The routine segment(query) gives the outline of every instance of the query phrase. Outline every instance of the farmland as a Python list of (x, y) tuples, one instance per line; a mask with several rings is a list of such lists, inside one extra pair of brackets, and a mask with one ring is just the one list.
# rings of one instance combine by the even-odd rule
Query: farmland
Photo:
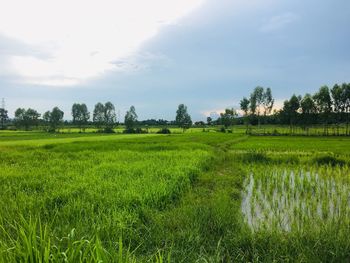
[(350, 259), (350, 211), (349, 207), (350, 189), (350, 138), (343, 137), (266, 136), (246, 136), (242, 127), (232, 133), (204, 132), (200, 129), (194, 129), (183, 134), (132, 134), (58, 133), (0, 131), (0, 262), (141, 262), (145, 261), (158, 262), (216, 262), (279, 261), (302, 262), (341, 262)]

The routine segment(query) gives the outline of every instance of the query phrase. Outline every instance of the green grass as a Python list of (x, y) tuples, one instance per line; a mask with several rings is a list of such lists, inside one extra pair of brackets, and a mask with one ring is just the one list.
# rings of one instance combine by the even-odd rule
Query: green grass
[[(285, 262), (344, 262), (350, 257), (349, 224), (350, 216), (345, 207), (350, 185), (350, 139), (343, 137), (290, 137), (246, 136), (238, 129), (232, 133), (200, 132), (166, 135), (147, 134), (137, 135), (85, 133), (46, 134), (39, 132), (0, 132), (0, 262), (199, 262)], [(254, 211), (256, 205), (260, 204), (263, 217), (258, 218), (256, 225), (252, 227), (242, 206), (246, 199), (247, 186), (252, 175), (257, 183), (255, 186), (250, 211)], [(318, 173), (323, 178), (320, 182), (312, 178), (298, 184), (297, 192), (289, 186), (290, 178), (283, 175), (285, 171)], [(329, 209), (329, 200), (337, 202), (340, 197), (341, 216), (323, 218), (317, 217), (317, 208), (321, 203), (321, 211), (326, 216)], [(286, 212), (297, 227), (283, 228), (277, 222)], [(280, 207), (276, 205), (274, 191), (289, 204), (298, 204)], [(304, 213), (299, 202), (304, 202), (310, 213)], [(269, 206), (274, 207), (272, 215), (267, 212)], [(335, 193), (328, 190), (335, 183)]]

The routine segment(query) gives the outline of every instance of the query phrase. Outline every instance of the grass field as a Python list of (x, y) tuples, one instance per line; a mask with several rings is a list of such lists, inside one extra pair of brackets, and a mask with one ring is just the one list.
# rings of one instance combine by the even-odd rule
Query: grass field
[(75, 133), (50, 134), (38, 132), (0, 132), (0, 262), (232, 262), (348, 262), (350, 254), (350, 137), (336, 137), (246, 136), (242, 127), (231, 133), (203, 132), (200, 128), (181, 134), (162, 135), (154, 134), (130, 135), (119, 134)]

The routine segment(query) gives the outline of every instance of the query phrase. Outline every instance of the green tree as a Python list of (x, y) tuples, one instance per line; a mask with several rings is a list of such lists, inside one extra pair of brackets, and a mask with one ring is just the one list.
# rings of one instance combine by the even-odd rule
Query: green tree
[(55, 132), (56, 132), (57, 129), (58, 131), (60, 126), (63, 122), (64, 112), (57, 107), (54, 107), (50, 113), (49, 115), (50, 117), (50, 129)]
[(46, 127), (46, 131), (49, 131), (50, 123), (51, 116), (51, 112), (50, 111), (46, 111), (43, 115), (43, 120)]
[(284, 105), (282, 110), (281, 113), (284, 119), (289, 123), (290, 127), (290, 133), (293, 134), (295, 129), (295, 125), (298, 118), (298, 111), (300, 107), (301, 96), (296, 96), (294, 93), (291, 98), (288, 100), (284, 101)]
[(96, 127), (99, 129), (103, 126), (105, 118), (105, 112), (104, 105), (100, 102), (96, 104), (93, 113), (93, 121)]
[(111, 132), (116, 124), (116, 117), (115, 106), (110, 102), (106, 102), (104, 106), (104, 119), (105, 131), (107, 132)]
[(176, 117), (175, 121), (177, 125), (183, 129), (183, 133), (184, 132), (186, 128), (187, 129), (191, 127), (192, 123), (191, 117), (190, 116), (187, 111), (187, 106), (183, 105), (185, 104), (180, 104), (176, 112)]
[(322, 86), (319, 90), (314, 96), (314, 101), (315, 99), (317, 109), (323, 120), (324, 128), (324, 134), (328, 136), (328, 125), (330, 114), (332, 110), (332, 101), (330, 93), (328, 86)]
[(80, 129), (81, 132), (82, 128), (84, 130), (86, 129), (84, 128), (90, 118), (90, 114), (86, 105), (87, 104), (81, 103), (83, 104), (74, 103), (72, 107), (72, 111), (73, 123), (77, 125)]
[(345, 94), (346, 90), (344, 85), (340, 86), (337, 84), (335, 84), (331, 90), (332, 101), (333, 105), (333, 109), (335, 116), (336, 123), (337, 129), (337, 133), (339, 136), (339, 126), (341, 122), (345, 109), (346, 102), (344, 98), (345, 98)]
[(342, 87), (344, 91), (343, 99), (345, 107), (346, 129), (346, 135), (350, 135), (349, 124), (350, 106), (350, 83), (347, 84), (343, 82)]
[(18, 108), (15, 112), (15, 123), (18, 128), (22, 127), (26, 130), (28, 130), (33, 126), (38, 125), (40, 115), (36, 110), (29, 108), (27, 110), (23, 108)]
[(8, 115), (8, 111), (3, 108), (0, 108), (0, 121), (1, 129), (5, 129), (5, 125), (9, 118)]
[(248, 117), (249, 111), (250, 100), (245, 97), (243, 97), (243, 98), (240, 102), (240, 109), (243, 111), (244, 115), (244, 120), (246, 127), (246, 133), (248, 133), (249, 119)]
[(127, 111), (124, 119), (124, 123), (126, 127), (126, 130), (130, 131), (130, 130), (134, 129), (137, 123), (138, 116), (137, 116), (135, 107), (133, 106), (131, 106), (129, 110), (130, 111)]
[(274, 104), (274, 100), (272, 96), (272, 92), (269, 86), (263, 94), (263, 99), (262, 103), (264, 110), (264, 116), (266, 119), (266, 116), (270, 114), (272, 110)]
[(25, 118), (25, 111), (27, 111), (23, 108), (17, 108), (14, 114), (14, 122), (17, 128), (20, 128), (24, 126)]
[(235, 119), (236, 115), (237, 117), (237, 113), (233, 108), (231, 109), (227, 109), (229, 108), (225, 109), (225, 112), (220, 114), (220, 120), (222, 124), (223, 124), (225, 128), (232, 127), (234, 123)]
[(112, 132), (114, 127), (117, 123), (116, 121), (116, 117), (115, 106), (110, 102), (106, 102), (105, 104), (99, 103), (96, 104), (94, 109), (93, 116), (93, 121), (97, 128), (104, 128), (105, 133), (106, 132)]
[(259, 129), (260, 127), (261, 122), (260, 117), (262, 103), (264, 102), (264, 88), (260, 86), (257, 86), (251, 95), (251, 102), (250, 100), (251, 110), (253, 115), (257, 112), (258, 124)]
[(211, 116), (207, 117), (207, 125), (210, 126), (212, 125), (212, 121), (213, 121), (211, 117), (209, 117)]
[(300, 106), (302, 114), (302, 119), (304, 127), (308, 135), (309, 133), (309, 126), (313, 123), (315, 122), (316, 105), (311, 95), (307, 93), (302, 99), (300, 102)]

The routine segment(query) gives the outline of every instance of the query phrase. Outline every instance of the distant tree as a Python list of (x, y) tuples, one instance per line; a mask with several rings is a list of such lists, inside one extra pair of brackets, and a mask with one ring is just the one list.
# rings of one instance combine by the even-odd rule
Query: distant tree
[(20, 128), (24, 126), (25, 115), (25, 111), (27, 111), (23, 108), (17, 108), (14, 114), (14, 122), (17, 128)]
[(59, 126), (63, 123), (63, 120), (64, 112), (59, 109), (58, 107), (54, 107), (50, 113), (49, 115), (50, 117), (50, 126), (51, 130), (55, 132), (57, 130), (59, 130)]
[(256, 113), (257, 109), (257, 103), (256, 98), (254, 94), (255, 93), (251, 93), (249, 101), (249, 106), (251, 114), (251, 117), (254, 117)]
[(264, 117), (266, 117), (266, 115), (270, 114), (272, 110), (274, 103), (274, 98), (273, 100), (271, 89), (270, 90), (269, 86), (263, 94), (263, 99), (262, 103), (264, 110)]
[(73, 119), (72, 121), (75, 125), (78, 119), (79, 119), (80, 111), (80, 104), (76, 103), (75, 102), (72, 106), (72, 108), (71, 112)]
[(175, 121), (177, 125), (183, 129), (183, 133), (184, 132), (186, 128), (187, 129), (191, 127), (192, 123), (192, 122), (191, 118), (187, 111), (187, 108), (184, 104), (180, 104), (176, 112), (176, 117)]
[(237, 117), (237, 113), (233, 108), (231, 109), (225, 109), (225, 112), (220, 114), (220, 118), (221, 122), (224, 126), (226, 128), (233, 126), (235, 119), (236, 115)]
[(195, 126), (200, 127), (204, 127), (205, 126), (205, 122), (203, 121), (198, 121), (194, 123)]
[(48, 131), (50, 126), (51, 113), (50, 111), (46, 111), (43, 115), (43, 120), (46, 127), (47, 132)]
[(330, 93), (328, 86), (322, 86), (319, 90), (314, 96), (314, 101), (315, 99), (317, 109), (321, 116), (323, 120), (324, 128), (324, 134), (328, 136), (328, 125), (330, 114), (332, 110), (332, 101)]
[(211, 117), (207, 117), (207, 125), (210, 126), (212, 125), (212, 121), (213, 121)]
[(300, 102), (300, 106), (302, 114), (302, 121), (307, 134), (309, 134), (309, 127), (315, 120), (316, 106), (314, 101), (311, 95), (307, 93), (301, 100)]
[(138, 116), (137, 116), (135, 107), (133, 106), (131, 106), (129, 110), (130, 111), (127, 111), (124, 119), (124, 123), (126, 127), (126, 130), (131, 131), (129, 130), (135, 129), (135, 127), (137, 123)]
[(1, 129), (5, 129), (5, 125), (9, 118), (8, 115), (8, 111), (3, 108), (0, 108), (0, 123), (1, 127), (0, 127)]
[(344, 85), (340, 86), (337, 84), (335, 84), (331, 90), (332, 101), (333, 105), (333, 109), (335, 116), (336, 123), (337, 129), (337, 133), (339, 136), (339, 126), (342, 119), (343, 115), (345, 111), (346, 102), (345, 98), (345, 94), (346, 90)]
[(300, 107), (300, 104), (301, 96), (296, 96), (294, 93), (290, 99), (291, 100), (288, 100), (284, 101), (283, 109), (282, 109), (281, 113), (284, 119), (289, 123), (290, 127), (290, 133), (293, 134), (294, 132), (295, 125), (298, 117), (298, 111)]
[(77, 125), (80, 129), (80, 131), (85, 130), (85, 128), (84, 128), (90, 118), (90, 114), (87, 108), (86, 104), (82, 103), (83, 104), (74, 103), (72, 107), (72, 111), (73, 123)]
[[(253, 114), (257, 113), (258, 123), (259, 129), (261, 123), (260, 116), (262, 103), (264, 102), (264, 88), (259, 86), (257, 86), (251, 95), (251, 100), (250, 102), (252, 113)], [(253, 110), (254, 108), (254, 112)]]
[(342, 86), (344, 90), (344, 97), (343, 99), (345, 103), (345, 107), (346, 121), (346, 135), (350, 135), (349, 125), (350, 105), (350, 83), (346, 84), (347, 83), (343, 83)]
[(240, 101), (240, 109), (243, 111), (244, 115), (244, 120), (246, 127), (246, 133), (248, 133), (248, 128), (249, 122), (248, 115), (249, 111), (250, 99), (249, 101), (246, 97), (242, 97), (244, 98)]
[(96, 127), (100, 129), (103, 126), (105, 118), (105, 112), (104, 105), (100, 102), (96, 104), (93, 113), (93, 121)]
[(114, 127), (116, 124), (116, 117), (115, 106), (110, 102), (106, 102), (104, 106), (104, 117), (105, 131), (112, 131)]
[(40, 115), (36, 110), (29, 108), (27, 110), (23, 108), (18, 108), (15, 112), (15, 123), (18, 128), (22, 127), (26, 130), (28, 130), (33, 126), (38, 125)]

